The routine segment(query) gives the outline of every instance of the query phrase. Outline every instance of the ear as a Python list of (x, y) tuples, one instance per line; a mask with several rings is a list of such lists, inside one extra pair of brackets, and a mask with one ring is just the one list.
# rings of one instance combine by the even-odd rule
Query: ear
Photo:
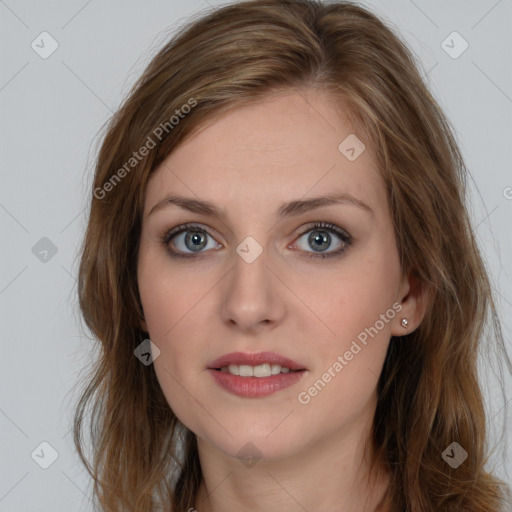
[[(392, 336), (399, 337), (412, 332), (419, 326), (425, 315), (427, 306), (427, 286), (415, 275), (414, 271), (404, 273), (401, 279), (397, 301), (402, 307), (397, 313), (392, 322)], [(408, 325), (404, 328), (401, 323), (403, 318), (407, 319)]]

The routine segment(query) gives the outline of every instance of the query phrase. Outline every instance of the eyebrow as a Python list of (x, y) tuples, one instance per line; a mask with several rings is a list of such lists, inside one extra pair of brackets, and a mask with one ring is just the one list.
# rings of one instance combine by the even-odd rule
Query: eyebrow
[[(282, 218), (289, 216), (296, 216), (316, 208), (333, 205), (349, 205), (354, 206), (373, 215), (373, 210), (365, 203), (359, 199), (347, 193), (339, 193), (318, 197), (291, 201), (284, 204), (276, 211), (277, 217)], [(166, 197), (153, 206), (147, 216), (170, 205), (175, 205), (191, 212), (214, 217), (221, 219), (226, 217), (225, 210), (208, 201), (199, 200), (194, 198), (176, 195), (171, 195)]]

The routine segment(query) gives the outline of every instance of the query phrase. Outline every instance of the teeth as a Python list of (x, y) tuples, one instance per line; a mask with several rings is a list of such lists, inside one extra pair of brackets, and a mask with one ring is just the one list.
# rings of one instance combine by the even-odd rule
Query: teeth
[(267, 377), (272, 375), (276, 375), (282, 373), (287, 373), (291, 371), (289, 368), (283, 367), (277, 364), (269, 364), (265, 363), (260, 365), (255, 366), (247, 365), (236, 365), (232, 364), (228, 366), (222, 367), (220, 370), (224, 372), (228, 372), (233, 375), (241, 376), (246, 377)]
[(267, 377), (271, 375), (271, 369), (270, 364), (265, 364), (254, 367), (253, 371), (253, 375), (256, 377)]
[(238, 373), (240, 376), (247, 377), (253, 376), (253, 367), (252, 367), (248, 365), (239, 365), (239, 373)]
[(229, 365), (228, 368), (228, 372), (234, 375), (238, 375), (240, 374), (239, 370), (239, 366), (237, 365)]
[(276, 364), (272, 364), (271, 367), (271, 374), (274, 375), (279, 374), (281, 371), (281, 366)]

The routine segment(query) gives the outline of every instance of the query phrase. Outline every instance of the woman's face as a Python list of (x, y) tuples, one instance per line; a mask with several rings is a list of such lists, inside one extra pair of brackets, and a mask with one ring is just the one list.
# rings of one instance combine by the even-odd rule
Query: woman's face
[[(357, 140), (348, 121), (333, 108), (333, 100), (323, 92), (312, 90), (275, 95), (259, 105), (241, 108), (220, 118), (177, 148), (153, 175), (147, 187), (138, 264), (138, 281), (145, 318), (143, 326), (160, 352), (154, 361), (156, 374), (169, 405), (180, 420), (204, 442), (226, 454), (236, 456), (252, 450), (255, 456), (274, 458), (292, 455), (342, 432), (352, 424), (372, 419), (376, 400), (376, 386), (391, 335), (405, 334), (400, 318), (414, 319), (412, 307), (402, 300), (409, 292), (409, 280), (402, 277), (384, 183), (377, 172), (375, 158), (365, 140)], [(301, 204), (315, 198), (344, 195), (340, 201), (315, 207)], [(194, 224), (184, 231), (166, 238), (166, 233), (186, 223)], [(216, 217), (199, 203), (206, 202), (220, 212)], [(296, 371), (285, 372), (293, 364), (283, 358), (296, 362)], [(327, 223), (333, 227), (314, 226), (315, 222)], [(171, 202), (169, 196), (188, 199)], [(259, 359), (252, 355), (270, 351)]]

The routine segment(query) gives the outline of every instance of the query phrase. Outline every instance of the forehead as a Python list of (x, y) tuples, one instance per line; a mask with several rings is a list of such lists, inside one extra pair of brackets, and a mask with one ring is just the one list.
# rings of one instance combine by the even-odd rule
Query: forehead
[(173, 151), (151, 177), (146, 192), (145, 213), (168, 193), (179, 193), (218, 204), (227, 208), (244, 208), (259, 212), (263, 208), (275, 209), (283, 202), (335, 192), (349, 193), (374, 206), (385, 208), (386, 201), (384, 184), (379, 174), (372, 150), (362, 134), (356, 133), (339, 103), (335, 103), (333, 97), (320, 90), (301, 90), (275, 94), (256, 104), (242, 107), (212, 120)]

